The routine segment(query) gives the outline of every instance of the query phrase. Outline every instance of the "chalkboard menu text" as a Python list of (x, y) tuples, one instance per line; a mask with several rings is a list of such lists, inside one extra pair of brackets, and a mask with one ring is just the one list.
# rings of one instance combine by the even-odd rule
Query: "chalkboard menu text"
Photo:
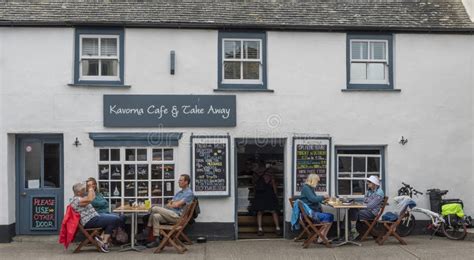
[(206, 140), (206, 139), (201, 138), (199, 139), (194, 139), (192, 156), (193, 164), (193, 191), (197, 196), (201, 195), (206, 196), (221, 196), (229, 194), (228, 173), (228, 152), (227, 154), (228, 145), (227, 138), (213, 139)]
[(32, 229), (36, 229), (47, 230), (56, 229), (56, 210), (57, 212), (56, 197), (32, 197), (32, 219), (31, 217), (32, 225)]
[(328, 192), (329, 156), (329, 140), (325, 139), (321, 140), (317, 139), (301, 140), (295, 139), (294, 163), (295, 167), (294, 175), (295, 181), (295, 190), (298, 195), (300, 193), (308, 175), (311, 174), (316, 174), (319, 176), (320, 180), (316, 189), (317, 192)]

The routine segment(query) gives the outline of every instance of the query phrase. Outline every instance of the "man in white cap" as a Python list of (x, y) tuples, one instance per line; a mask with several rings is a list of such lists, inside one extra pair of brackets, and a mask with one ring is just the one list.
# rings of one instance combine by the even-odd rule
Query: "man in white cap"
[(352, 230), (351, 228), (352, 237), (357, 239), (357, 236), (361, 233), (363, 228), (368, 228), (362, 224), (356, 225), (357, 221), (366, 220), (373, 220), (376, 216), (380, 210), (381, 204), (384, 198), (384, 192), (380, 186), (380, 181), (378, 177), (372, 175), (372, 176), (366, 178), (367, 182), (368, 189), (365, 195), (363, 203), (368, 207), (360, 210), (354, 209), (349, 210), (349, 217), (350, 215)]

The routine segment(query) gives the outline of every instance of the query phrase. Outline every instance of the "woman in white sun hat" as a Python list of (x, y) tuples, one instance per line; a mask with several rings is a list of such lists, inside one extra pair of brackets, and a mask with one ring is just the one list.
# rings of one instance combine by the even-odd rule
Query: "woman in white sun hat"
[(383, 200), (385, 195), (383, 190), (382, 190), (380, 181), (378, 177), (374, 176), (369, 176), (371, 177), (366, 178), (368, 188), (366, 194), (365, 194), (363, 203), (368, 208), (359, 210), (355, 209), (349, 209), (349, 216), (351, 220), (351, 229), (352, 237), (357, 239), (358, 235), (363, 233), (361, 229), (366, 229), (365, 225), (361, 224), (362, 223), (357, 224), (357, 221), (366, 220), (371, 220), (375, 218), (379, 211)]

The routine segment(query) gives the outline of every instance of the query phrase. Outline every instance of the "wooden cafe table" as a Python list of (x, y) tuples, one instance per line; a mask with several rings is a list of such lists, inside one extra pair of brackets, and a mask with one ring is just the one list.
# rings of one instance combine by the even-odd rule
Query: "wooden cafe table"
[(118, 213), (131, 214), (131, 233), (130, 246), (124, 248), (120, 251), (131, 251), (129, 250), (139, 251), (145, 248), (146, 247), (140, 246), (136, 246), (135, 243), (135, 235), (137, 227), (137, 218), (139, 213), (148, 213), (149, 209), (143, 206), (136, 206), (123, 205), (113, 210), (113, 212)]
[(353, 208), (358, 209), (363, 209), (368, 207), (360, 203), (355, 202), (349, 203), (351, 204), (339, 203), (332, 203), (328, 202), (325, 204), (337, 210), (337, 234), (339, 238), (340, 232), (339, 218), (341, 210), (345, 211), (344, 212), (345, 218), (345, 235), (344, 239), (345, 240), (340, 243), (336, 244), (333, 245), (337, 246), (341, 246), (347, 244), (352, 244), (360, 246), (362, 244), (349, 240), (349, 209)]

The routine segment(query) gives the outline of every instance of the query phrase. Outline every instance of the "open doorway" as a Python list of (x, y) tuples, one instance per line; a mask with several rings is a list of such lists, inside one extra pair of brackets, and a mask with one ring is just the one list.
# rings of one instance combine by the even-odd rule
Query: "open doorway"
[[(265, 142), (258, 140), (258, 142), (236, 142), (236, 151), (237, 195), (237, 213), (238, 239), (244, 239), (278, 238), (283, 237), (283, 218), (284, 214), (283, 210), (284, 188), (284, 141), (273, 139), (265, 139)], [(258, 221), (261, 214), (261, 228), (260, 233)]]

